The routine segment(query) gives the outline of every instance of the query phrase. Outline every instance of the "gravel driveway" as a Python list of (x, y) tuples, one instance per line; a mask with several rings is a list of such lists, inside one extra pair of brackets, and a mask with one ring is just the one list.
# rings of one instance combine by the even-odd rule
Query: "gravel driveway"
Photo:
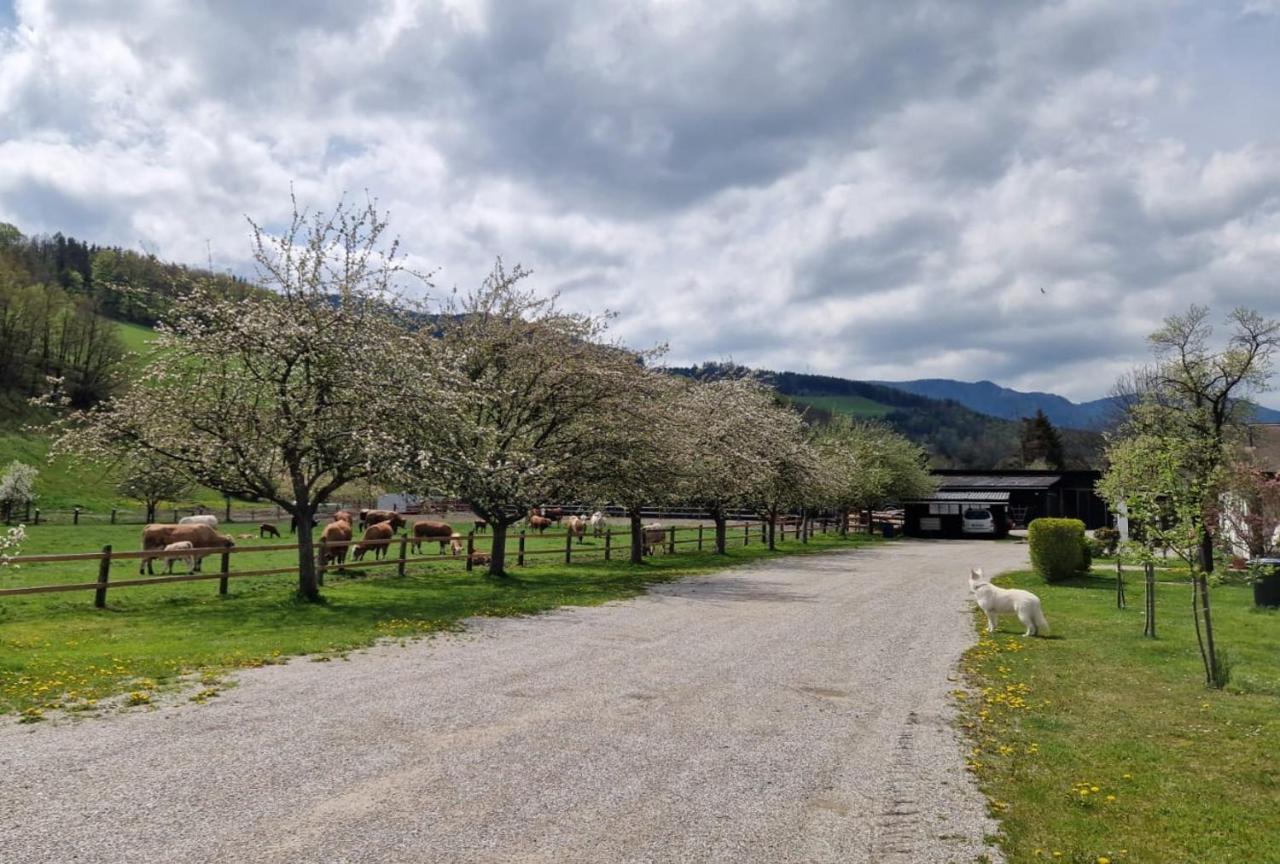
[(962, 747), (948, 724), (956, 659), (974, 639), (965, 582), (970, 564), (995, 572), (1025, 564), (1027, 547), (1010, 543), (922, 541), (763, 563), (668, 585), (633, 600), (527, 618), (477, 621), (466, 635), (378, 648), (332, 663), (297, 662), (241, 673), (239, 686), (207, 705), (131, 712), (84, 722), (0, 727), (0, 861), (7, 862), (741, 862), (967, 862), (988, 851), (982, 837), (995, 829), (963, 767)]

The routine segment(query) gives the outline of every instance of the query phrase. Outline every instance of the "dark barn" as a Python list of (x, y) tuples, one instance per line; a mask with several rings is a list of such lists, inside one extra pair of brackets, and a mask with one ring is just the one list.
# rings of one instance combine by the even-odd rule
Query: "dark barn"
[(983, 509), (991, 511), (996, 527), (996, 536), (1003, 536), (1012, 528), (1025, 527), (1031, 520), (1043, 516), (1081, 519), (1088, 530), (1110, 525), (1110, 513), (1105, 503), (1093, 489), (1101, 474), (1097, 471), (982, 471), (943, 469), (932, 472), (938, 480), (938, 490), (927, 499), (904, 502), (904, 532), (910, 536), (931, 537), (962, 537), (962, 514), (967, 509)]

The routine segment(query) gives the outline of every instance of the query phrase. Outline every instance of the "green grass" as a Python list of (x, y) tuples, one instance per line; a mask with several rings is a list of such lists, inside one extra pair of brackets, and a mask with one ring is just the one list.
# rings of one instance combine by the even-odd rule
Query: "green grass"
[(46, 510), (70, 509), (76, 506), (97, 511), (109, 511), (114, 505), (139, 507), (136, 503), (130, 505), (115, 493), (114, 483), (102, 467), (91, 465), (77, 465), (64, 457), (48, 462), (49, 440), (43, 433), (11, 428), (0, 432), (0, 469), (15, 459), (34, 466), (41, 472), (36, 483), (36, 491), (39, 497), (37, 505)]
[[(77, 507), (106, 519), (113, 507), (130, 510), (140, 515), (145, 508), (138, 502), (120, 496), (116, 490), (116, 482), (105, 467), (93, 464), (77, 464), (64, 456), (48, 461), (50, 440), (43, 432), (30, 430), (12, 422), (7, 428), (0, 426), (0, 469), (15, 459), (34, 466), (40, 473), (36, 481), (37, 505), (42, 511), (67, 511)], [(180, 503), (181, 508), (198, 503), (220, 513), (225, 499), (216, 491), (199, 487)], [(262, 507), (270, 505), (236, 502), (235, 506)]]
[(837, 413), (842, 413), (857, 418), (880, 418), (895, 410), (892, 406), (886, 405), (862, 396), (815, 396), (803, 395), (791, 397), (792, 401), (803, 404), (810, 405)]
[(1084, 862), (1269, 862), (1280, 861), (1280, 769), (1275, 748), (1280, 721), (1280, 613), (1253, 609), (1250, 588), (1225, 585), (1212, 590), (1216, 643), (1231, 656), (1233, 675), (1225, 691), (1207, 690), (1192, 624), (1189, 584), (1157, 585), (1157, 640), (1143, 638), (1143, 581), (1131, 574), (1127, 580), (1128, 609), (1115, 609), (1114, 573), (1099, 572), (1060, 585), (1046, 585), (1030, 572), (1011, 573), (997, 581), (1039, 594), (1054, 635), (1048, 639), (1023, 639), (1015, 618), (1007, 617), (993, 639), (984, 634), (965, 660), (966, 675), (979, 693), (961, 698), (963, 723), (974, 745), (969, 761), (1003, 826), (1002, 842), (1010, 864), (1039, 861)]
[(138, 324), (116, 321), (117, 333), (125, 347), (129, 352), (145, 353), (156, 337), (156, 331)]
[[(730, 533), (730, 554), (723, 558), (693, 550), (650, 558), (643, 565), (598, 560), (566, 566), (558, 555), (547, 555), (535, 566), (519, 568), (509, 559), (514, 579), (494, 582), (477, 569), (466, 573), (460, 559), (447, 557), (429, 564), (410, 564), (405, 578), (395, 577), (395, 567), (332, 574), (324, 590), (326, 604), (299, 603), (292, 598), (296, 576), (232, 578), (228, 597), (218, 597), (216, 581), (140, 586), (109, 591), (107, 610), (94, 610), (91, 591), (0, 597), (0, 714), (26, 711), (28, 720), (56, 707), (74, 711), (98, 711), (100, 701), (126, 694), (149, 701), (155, 693), (201, 677), (214, 689), (227, 671), (303, 654), (335, 655), (370, 644), (381, 637), (411, 637), (455, 629), (464, 617), (532, 614), (563, 605), (591, 605), (641, 594), (649, 584), (781, 554), (842, 548), (874, 541), (864, 537), (843, 541), (833, 536), (817, 536), (806, 546), (790, 540), (773, 554), (753, 534), (751, 546), (741, 546), (741, 533)], [(140, 548), (138, 526), (41, 526), (31, 529), (23, 554), (94, 551), (109, 542), (118, 550)], [(97, 564), (76, 562), (0, 570), (0, 587), (93, 581)], [(232, 569), (261, 569), (294, 564), (294, 553), (285, 551), (232, 556)], [(528, 539), (527, 549), (564, 549), (564, 536)], [(573, 550), (580, 557), (603, 553), (603, 541), (590, 539)], [(136, 577), (135, 562), (122, 560), (113, 571), (113, 579)], [(614, 554), (625, 556), (625, 539), (615, 537)], [(250, 546), (273, 542), (253, 540), (237, 541)], [(476, 549), (488, 549), (487, 539), (479, 538)], [(206, 567), (217, 567), (216, 556), (205, 560)]]

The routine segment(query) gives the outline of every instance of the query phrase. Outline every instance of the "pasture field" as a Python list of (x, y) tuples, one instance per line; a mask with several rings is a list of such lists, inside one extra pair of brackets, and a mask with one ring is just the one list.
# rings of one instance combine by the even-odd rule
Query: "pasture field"
[(1232, 680), (1222, 692), (1206, 688), (1190, 611), (1191, 584), (1166, 581), (1157, 586), (1157, 639), (1143, 638), (1143, 584), (1135, 574), (1127, 578), (1127, 609), (1115, 608), (1114, 574), (1095, 570), (1092, 576), (1048, 586), (1030, 571), (1005, 574), (997, 584), (1031, 590), (1041, 597), (1053, 637), (1023, 639), (1015, 617), (1006, 617), (992, 639), (980, 614), (980, 643), (966, 655), (963, 668), (974, 691), (957, 691), (964, 726), (973, 746), (968, 760), (1003, 827), (1002, 843), (1010, 864), (1051, 861), (1084, 864), (1139, 862), (1280, 862), (1280, 690), (1280, 613), (1254, 609), (1249, 587), (1225, 585), (1212, 589), (1216, 643), (1231, 658)]
[[(228, 596), (218, 596), (216, 580), (119, 588), (108, 593), (106, 610), (95, 610), (92, 591), (0, 597), (0, 714), (24, 712), (24, 719), (33, 721), (52, 709), (91, 713), (121, 701), (146, 704), (161, 693), (204, 682), (191, 699), (212, 698), (227, 672), (309, 653), (326, 660), (386, 637), (406, 638), (459, 629), (465, 617), (533, 614), (563, 605), (593, 605), (643, 593), (647, 585), (776, 555), (827, 550), (880, 541), (864, 536), (815, 535), (807, 545), (789, 539), (770, 554), (754, 525), (750, 545), (743, 546), (741, 530), (730, 532), (729, 554), (723, 558), (682, 545), (676, 555), (657, 554), (638, 567), (615, 559), (626, 556), (626, 536), (613, 538), (614, 561), (604, 563), (602, 538), (574, 544), (575, 564), (563, 564), (564, 531), (528, 537), (526, 551), (553, 550), (557, 553), (530, 558), (531, 566), (516, 568), (513, 537), (507, 559), (513, 579), (490, 581), (480, 568), (466, 573), (461, 557), (439, 556), (439, 561), (408, 565), (405, 577), (396, 577), (396, 567), (328, 572), (322, 605), (295, 601), (296, 575), (232, 578)], [(21, 552), (27, 555), (95, 551), (109, 543), (117, 551), (140, 549), (140, 526), (33, 526)], [(86, 582), (96, 579), (96, 561), (23, 566), (0, 570), (0, 587)], [(292, 566), (297, 560), (292, 550), (231, 556), (231, 571)], [(113, 563), (112, 579), (136, 577), (137, 563), (127, 560)], [(237, 539), (238, 547), (290, 542), (285, 522), (279, 540)], [(677, 540), (697, 536), (692, 526), (678, 530)], [(476, 550), (488, 550), (487, 536), (478, 534)], [(217, 556), (205, 559), (206, 572), (217, 568)], [(710, 525), (705, 532), (707, 550), (713, 545)], [(424, 554), (435, 555), (438, 545), (424, 546)], [(232, 534), (249, 528), (230, 524)], [(460, 532), (471, 523), (457, 522)]]
[(895, 408), (861, 396), (816, 396), (801, 395), (790, 397), (792, 401), (802, 404), (810, 405), (837, 413), (842, 413), (855, 418), (880, 418), (892, 412)]

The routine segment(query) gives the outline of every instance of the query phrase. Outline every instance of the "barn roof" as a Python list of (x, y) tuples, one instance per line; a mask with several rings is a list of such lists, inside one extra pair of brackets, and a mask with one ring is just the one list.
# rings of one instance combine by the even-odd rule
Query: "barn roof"
[(1007, 475), (962, 475), (938, 476), (938, 490), (943, 491), (972, 490), (1043, 490), (1052, 487), (1061, 480), (1061, 476), (1056, 474), (1045, 474), (1029, 475), (1009, 474)]
[(993, 491), (972, 490), (968, 491), (939, 491), (928, 497), (912, 500), (904, 503), (962, 502), (971, 503), (1001, 503), (1008, 502), (1010, 495), (1010, 491)]

